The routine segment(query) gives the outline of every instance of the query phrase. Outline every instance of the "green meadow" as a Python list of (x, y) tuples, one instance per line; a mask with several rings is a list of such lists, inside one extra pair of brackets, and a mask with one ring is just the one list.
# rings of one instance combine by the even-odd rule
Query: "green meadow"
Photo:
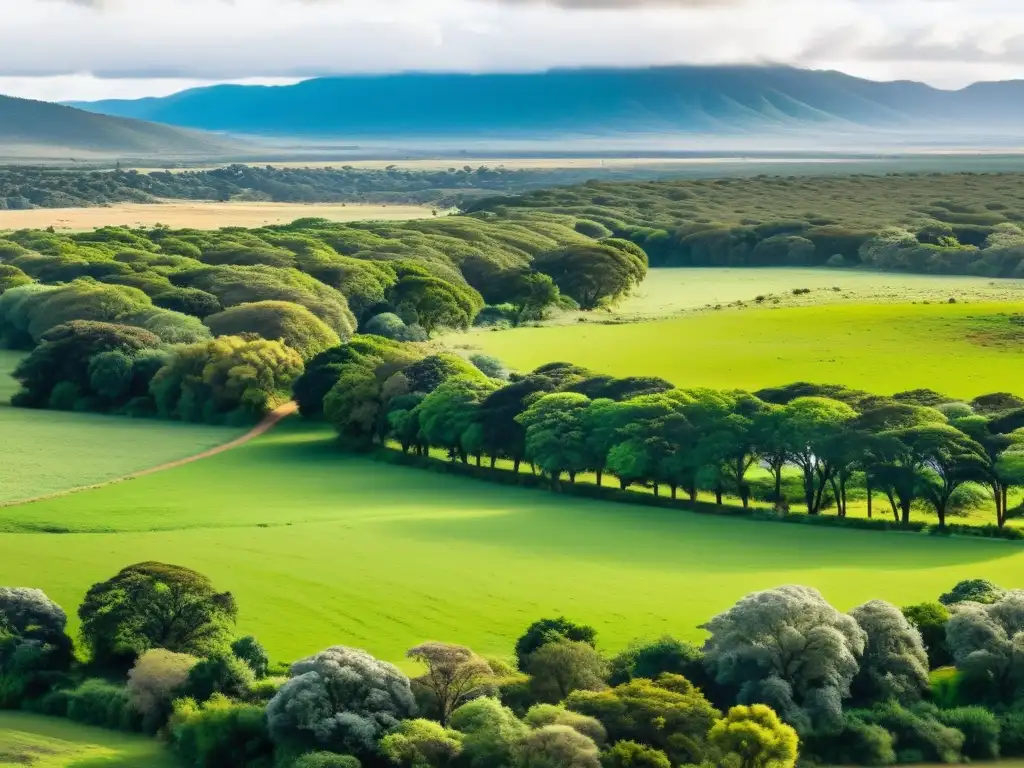
[(955, 397), (968, 398), (995, 391), (1024, 392), (1024, 356), (1020, 352), (1024, 334), (1024, 303), (1010, 302), (966, 303), (830, 304), (796, 307), (753, 306), (696, 312), (662, 321), (608, 324), (592, 321), (566, 325), (474, 333), (452, 338), (451, 344), (474, 347), (496, 356), (514, 369), (528, 370), (552, 361), (570, 361), (599, 372), (623, 376), (660, 376), (680, 386), (755, 389), (798, 381), (844, 384), (884, 395), (916, 388), (934, 388)]
[(136, 420), (91, 414), (17, 409), (5, 405), (17, 387), (10, 375), (22, 353), (0, 352), (0, 504), (61, 492), (78, 487), (108, 481), (161, 464), (190, 456), (228, 441), (238, 435), (237, 429), (191, 425), (151, 420)]
[(18, 712), (0, 712), (0, 766), (19, 766), (23, 768), (143, 768), (172, 768), (178, 764), (160, 742), (148, 738), (80, 725), (67, 720), (37, 716)]
[[(1011, 542), (815, 528), (723, 519), (500, 486), (379, 463), (337, 452), (328, 430), (295, 420), (238, 449), (166, 472), (65, 497), (0, 510), (0, 574), (4, 583), (38, 586), (73, 613), (89, 586), (131, 563), (155, 558), (197, 569), (238, 596), (241, 631), (258, 634), (276, 659), (288, 660), (338, 642), (362, 647), (385, 659), (400, 662), (406, 649), (426, 638), (462, 642), (487, 655), (507, 656), (522, 629), (538, 617), (563, 614), (596, 625), (603, 647), (613, 651), (634, 637), (670, 634), (699, 639), (699, 624), (750, 591), (788, 583), (812, 584), (843, 610), (877, 596), (902, 604), (931, 599), (961, 579), (984, 576), (1008, 587), (1024, 587), (1024, 546)], [(60, 534), (31, 532), (59, 526), (75, 532)]]

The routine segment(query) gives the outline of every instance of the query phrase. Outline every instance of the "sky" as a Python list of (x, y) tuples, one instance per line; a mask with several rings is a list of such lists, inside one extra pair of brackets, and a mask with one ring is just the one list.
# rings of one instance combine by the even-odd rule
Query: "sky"
[(913, 79), (955, 89), (979, 80), (1024, 78), (1024, 0), (0, 0), (0, 93), (44, 100), (88, 100), (166, 95), (190, 87), (226, 82), (280, 84), (331, 74), (409, 71), (533, 71), (563, 66), (770, 63), (839, 70), (876, 80)]

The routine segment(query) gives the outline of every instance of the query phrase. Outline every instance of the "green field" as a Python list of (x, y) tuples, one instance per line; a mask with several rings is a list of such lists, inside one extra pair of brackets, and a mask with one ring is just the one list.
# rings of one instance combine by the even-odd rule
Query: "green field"
[[(611, 317), (619, 319), (654, 319), (674, 315), (684, 311), (739, 302), (750, 303), (760, 296), (773, 306), (801, 306), (843, 303), (904, 303), (918, 301), (943, 302), (954, 296), (958, 301), (983, 302), (1024, 301), (1024, 280), (955, 276), (890, 273), (861, 270), (840, 270), (816, 268), (659, 268), (650, 271), (646, 281), (610, 311)], [(566, 320), (576, 322), (581, 313), (567, 313)], [(810, 289), (809, 294), (793, 295), (793, 289)]]
[(240, 432), (236, 429), (190, 425), (150, 420), (143, 421), (89, 414), (19, 409), (4, 405), (16, 388), (15, 383), (8, 375), (22, 354), (2, 351), (0, 358), (0, 504), (64, 491), (81, 486), (103, 482), (198, 453), (228, 441)]
[(174, 768), (177, 764), (164, 747), (153, 739), (84, 726), (65, 720), (12, 712), (0, 712), (0, 766), (19, 766), (23, 768), (143, 768)]
[(882, 394), (923, 387), (940, 390), (954, 397), (967, 398), (995, 391), (1024, 392), (1024, 325), (1020, 324), (1024, 303), (1000, 303), (832, 305), (776, 308), (751, 307), (691, 313), (669, 320), (623, 324), (582, 323), (469, 334), (450, 338), (450, 345), (472, 346), (498, 357), (514, 369), (527, 370), (554, 361), (571, 361), (599, 372), (623, 376), (661, 376), (680, 386), (755, 389), (798, 381), (842, 384)]
[(296, 421), (236, 450), (170, 471), (62, 498), (0, 510), (0, 525), (9, 530), (63, 525), (81, 534), (9, 533), (0, 536), (0, 582), (41, 587), (72, 613), (88, 587), (129, 563), (155, 558), (198, 569), (238, 597), (241, 631), (257, 633), (276, 659), (291, 659), (336, 643), (353, 645), (398, 662), (407, 648), (424, 639), (458, 641), (486, 654), (507, 656), (525, 625), (542, 616), (565, 614), (597, 626), (603, 646), (612, 651), (632, 638), (670, 633), (698, 639), (697, 625), (752, 590), (793, 582), (814, 585), (843, 609), (878, 596), (902, 604), (932, 598), (964, 577), (987, 577), (1008, 587), (1024, 587), (1024, 545), (1002, 541), (932, 538), (910, 534), (831, 530), (716, 518), (636, 506), (591, 501), (461, 479), (339, 454), (327, 430)]

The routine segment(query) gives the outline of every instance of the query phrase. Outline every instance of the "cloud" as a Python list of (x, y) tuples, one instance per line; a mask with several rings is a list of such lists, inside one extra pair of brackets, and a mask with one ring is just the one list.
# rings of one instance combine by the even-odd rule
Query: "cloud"
[(176, 82), (296, 78), (342, 73), (414, 70), (457, 71), (519, 71), (571, 66), (780, 62), (803, 66), (837, 68), (856, 74), (884, 78), (915, 77), (942, 85), (960, 85), (967, 79), (1024, 76), (1024, 54), (1019, 38), (1024, 27), (1024, 2), (1013, 0), (777, 0), (0, 0), (0, 88), (16, 79), (20, 93), (31, 95), (33, 77), (40, 82), (39, 92), (72, 99), (79, 88), (93, 93), (121, 80), (134, 96), (149, 83), (159, 91)]

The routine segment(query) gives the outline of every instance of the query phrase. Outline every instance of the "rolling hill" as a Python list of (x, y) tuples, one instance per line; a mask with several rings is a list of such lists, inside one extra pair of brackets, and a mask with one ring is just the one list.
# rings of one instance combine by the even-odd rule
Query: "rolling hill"
[(689, 134), (761, 135), (828, 130), (887, 134), (1011, 136), (1024, 118), (1024, 81), (977, 84), (959, 91), (944, 91), (916, 82), (873, 82), (836, 72), (777, 67), (707, 67), (683, 66), (639, 69), (576, 69), (524, 74), (403, 74), (320, 78), (278, 87), (225, 85), (185, 91), (168, 97), (75, 104), (90, 111), (193, 128), (245, 134), (312, 137), (509, 136), (514, 137), (568, 135), (599, 137)]
[(239, 149), (233, 140), (189, 130), (137, 120), (103, 115), (52, 103), (0, 96), (0, 158), (18, 159), (55, 156), (122, 156), (137, 157), (168, 156), (183, 157), (224, 155)]

